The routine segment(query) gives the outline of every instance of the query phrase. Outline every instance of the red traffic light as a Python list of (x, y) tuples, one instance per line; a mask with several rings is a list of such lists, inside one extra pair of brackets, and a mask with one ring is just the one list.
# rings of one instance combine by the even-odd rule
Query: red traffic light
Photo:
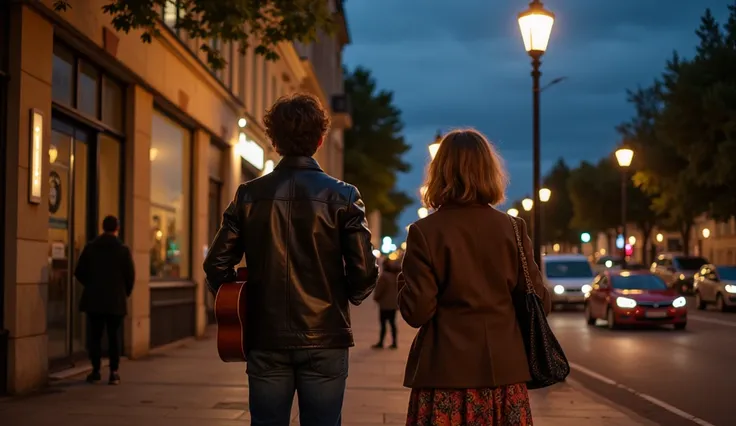
[(632, 256), (633, 254), (633, 246), (630, 244), (626, 244), (625, 247), (625, 255), (628, 256)]

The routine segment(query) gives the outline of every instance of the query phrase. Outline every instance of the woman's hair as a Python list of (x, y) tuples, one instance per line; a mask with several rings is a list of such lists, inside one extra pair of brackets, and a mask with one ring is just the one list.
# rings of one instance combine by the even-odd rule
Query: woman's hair
[(472, 204), (497, 205), (503, 202), (505, 198), (505, 191), (508, 181), (507, 175), (502, 159), (492, 144), (479, 132), (473, 129), (451, 131), (443, 137), (435, 157), (429, 165), (426, 183), (427, 190), (422, 198), (426, 206), (435, 209), (447, 204)]

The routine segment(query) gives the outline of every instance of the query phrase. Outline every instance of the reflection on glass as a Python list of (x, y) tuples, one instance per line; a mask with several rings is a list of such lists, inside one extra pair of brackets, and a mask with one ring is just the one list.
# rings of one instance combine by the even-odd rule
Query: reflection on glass
[(121, 157), (121, 145), (117, 140), (101, 133), (98, 138), (99, 144), (99, 167), (98, 171), (99, 181), (98, 212), (98, 227), (100, 234), (102, 230), (101, 224), (104, 217), (110, 215), (120, 218), (120, 199), (121, 175), (120, 171)]
[(188, 278), (190, 271), (190, 219), (191, 147), (190, 132), (167, 117), (154, 111), (152, 123), (152, 137), (151, 148), (156, 150), (157, 154), (151, 162), (151, 226), (150, 237), (151, 277), (162, 279)]
[[(87, 195), (88, 173), (88, 152), (87, 145), (82, 142), (74, 141), (75, 150), (72, 159), (73, 179), (74, 183), (73, 196), (74, 223), (73, 230), (74, 235), (73, 244), (74, 250), (72, 267), (76, 266), (77, 261), (87, 241)], [(83, 287), (77, 280), (73, 278), (74, 284), (73, 290), (72, 323), (72, 352), (80, 352), (85, 350), (86, 326), (85, 316), (78, 313)]]
[(78, 94), (77, 109), (91, 117), (98, 118), (98, 81), (99, 73), (92, 65), (84, 61), (80, 61), (81, 63), (78, 82)]
[(121, 85), (109, 78), (105, 77), (103, 80), (102, 106), (101, 117), (102, 122), (117, 130), (122, 131), (123, 123), (123, 112), (124, 106), (123, 89)]
[(69, 261), (68, 256), (70, 203), (69, 198), (70, 183), (71, 137), (54, 131), (52, 135), (51, 146), (55, 154), (50, 156), (49, 179), (50, 186), (48, 203), (49, 213), (49, 250), (48, 254), (49, 276), (47, 314), (48, 352), (50, 359), (63, 357), (68, 355), (68, 350), (69, 290)]
[(72, 54), (55, 43), (52, 70), (52, 96), (53, 100), (70, 106), (72, 105), (73, 98), (74, 78), (74, 58)]

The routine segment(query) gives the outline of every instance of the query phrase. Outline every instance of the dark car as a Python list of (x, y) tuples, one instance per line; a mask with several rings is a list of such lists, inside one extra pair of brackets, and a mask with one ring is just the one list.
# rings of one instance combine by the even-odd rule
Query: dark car
[(585, 306), (585, 312), (586, 320), (589, 325), (595, 325), (598, 319), (606, 320), (609, 328), (613, 329), (625, 324), (632, 326), (671, 325), (678, 330), (685, 329), (687, 324), (687, 314), (686, 299), (673, 289), (667, 286), (662, 279), (648, 271), (607, 271), (597, 277), (593, 284), (592, 290), (586, 295)]
[(650, 271), (664, 280), (670, 288), (672, 288), (683, 294), (692, 294), (694, 290), (694, 284), (693, 277), (703, 266), (709, 263), (705, 258), (697, 256), (682, 255), (676, 254), (660, 254), (652, 265)]

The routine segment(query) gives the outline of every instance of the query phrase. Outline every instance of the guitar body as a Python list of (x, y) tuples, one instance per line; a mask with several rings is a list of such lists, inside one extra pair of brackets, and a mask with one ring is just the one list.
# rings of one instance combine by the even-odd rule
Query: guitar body
[(216, 296), (214, 309), (217, 322), (217, 347), (220, 358), (225, 362), (246, 362), (246, 335), (245, 331), (246, 319), (246, 285), (247, 273), (246, 268), (240, 268), (237, 272), (237, 282), (223, 284), (219, 289)]

